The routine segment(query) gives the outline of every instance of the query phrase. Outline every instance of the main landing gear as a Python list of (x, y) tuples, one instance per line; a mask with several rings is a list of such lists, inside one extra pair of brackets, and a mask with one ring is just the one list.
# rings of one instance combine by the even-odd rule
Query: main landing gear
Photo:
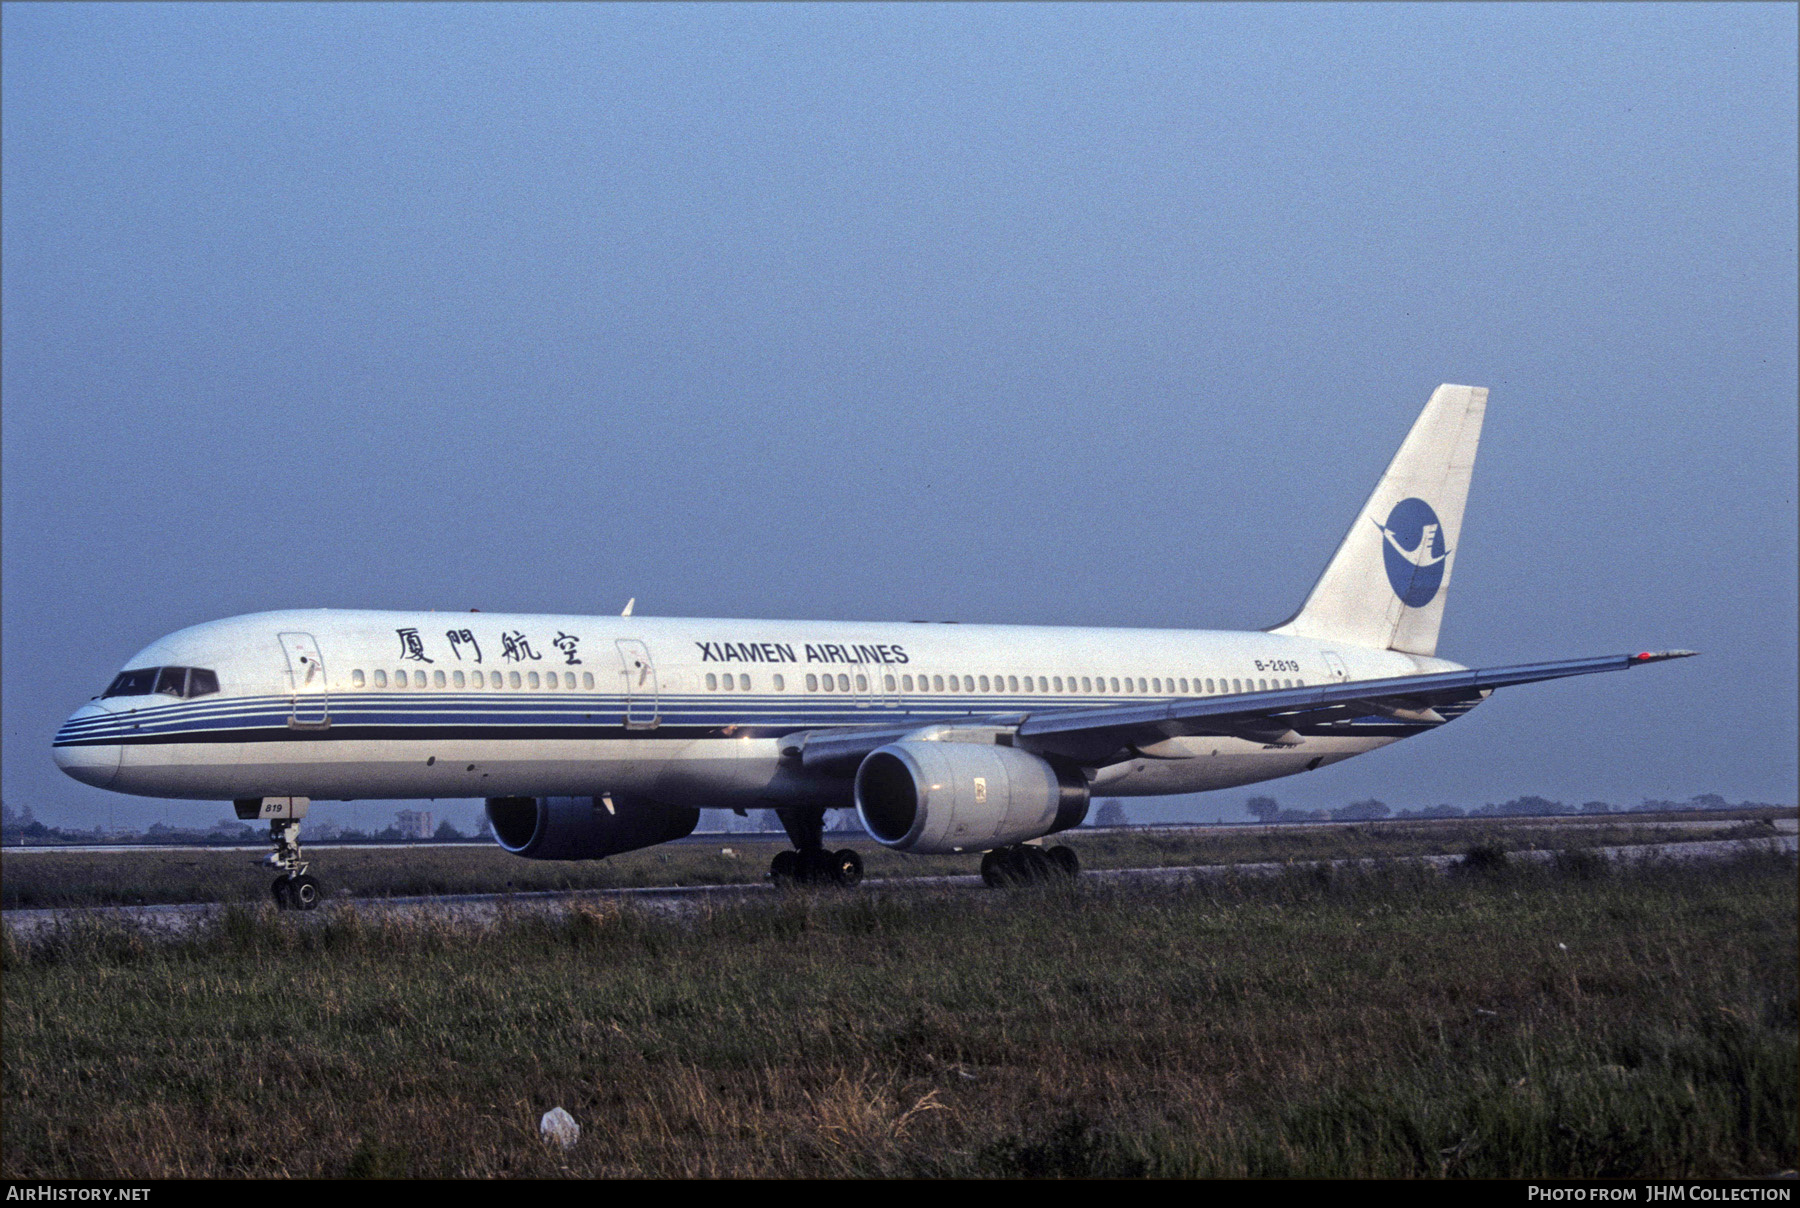
[(981, 862), (981, 875), (986, 885), (996, 888), (1045, 883), (1053, 881), (1073, 881), (1081, 870), (1076, 852), (1067, 846), (1057, 845), (1047, 849), (1032, 845), (1022, 844), (1017, 846), (998, 848), (985, 853)]
[(802, 885), (835, 885), (852, 887), (860, 883), (863, 875), (863, 864), (859, 853), (847, 848), (832, 852), (823, 847), (823, 807), (792, 807), (776, 810), (797, 850), (779, 851), (771, 861), (769, 877), (777, 886)]

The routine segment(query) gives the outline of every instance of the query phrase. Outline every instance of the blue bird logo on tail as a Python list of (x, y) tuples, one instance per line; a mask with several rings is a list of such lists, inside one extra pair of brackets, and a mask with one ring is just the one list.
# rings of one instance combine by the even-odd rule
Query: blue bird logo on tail
[(1384, 534), (1383, 552), (1385, 568), (1389, 582), (1396, 595), (1409, 607), (1422, 608), (1435, 597), (1442, 583), (1450, 550), (1445, 546), (1441, 523), (1432, 508), (1421, 499), (1409, 497), (1395, 504), (1384, 525), (1370, 518)]

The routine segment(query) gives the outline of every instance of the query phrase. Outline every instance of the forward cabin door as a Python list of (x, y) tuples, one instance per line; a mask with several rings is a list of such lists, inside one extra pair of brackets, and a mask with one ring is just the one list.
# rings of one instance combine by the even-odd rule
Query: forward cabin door
[(641, 640), (623, 639), (615, 642), (620, 657), (625, 699), (624, 723), (627, 729), (653, 729), (659, 724), (659, 696), (655, 669), (646, 646)]
[(288, 632), (277, 635), (285, 655), (292, 704), (288, 724), (292, 728), (324, 728), (330, 724), (328, 694), (325, 671), (315, 638), (308, 633)]

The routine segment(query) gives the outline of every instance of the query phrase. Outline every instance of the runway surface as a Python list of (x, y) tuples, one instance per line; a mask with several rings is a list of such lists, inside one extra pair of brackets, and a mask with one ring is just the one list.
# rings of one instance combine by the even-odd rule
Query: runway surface
[[(329, 918), (334, 908), (349, 906), (366, 915), (411, 914), (476, 925), (491, 923), (506, 913), (529, 911), (558, 914), (577, 904), (610, 901), (676, 913), (715, 904), (805, 890), (781, 889), (766, 884), (334, 899), (316, 912), (288, 915), (298, 923)], [(228, 906), (222, 904), (168, 904), (154, 905), (9, 910), (0, 913), (7, 930), (22, 939), (80, 921), (110, 920), (135, 925), (149, 932), (178, 935), (220, 915)], [(1084, 880), (1168, 884), (1233, 877), (1270, 876), (1297, 868), (1366, 868), (1411, 864), (1447, 871), (1463, 861), (1460, 855), (1425, 856), (1121, 869), (1083, 870)], [(1797, 852), (1800, 838), (1788, 833), (1761, 838), (1582, 849), (1620, 863), (1659, 860), (1688, 861), (1724, 859), (1746, 851)], [(989, 892), (977, 874), (950, 876), (868, 879), (859, 890), (958, 889)], [(1512, 861), (1549, 862), (1562, 853), (1546, 849), (1507, 853)]]

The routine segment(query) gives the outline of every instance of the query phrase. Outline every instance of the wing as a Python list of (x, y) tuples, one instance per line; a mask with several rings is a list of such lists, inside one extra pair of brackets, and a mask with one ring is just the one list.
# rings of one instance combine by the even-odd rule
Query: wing
[(1440, 708), (1461, 711), (1500, 687), (1624, 669), (1689, 656), (1693, 651), (1664, 651), (1475, 669), (1195, 698), (1178, 698), (1006, 714), (949, 723), (803, 731), (782, 738), (781, 756), (808, 769), (848, 772), (877, 748), (906, 737), (928, 739), (990, 731), (1038, 754), (1060, 756), (1089, 766), (1131, 757), (1170, 738), (1200, 735), (1229, 736), (1276, 746), (1300, 745), (1300, 730), (1349, 724), (1372, 714), (1414, 731), (1447, 721)]

